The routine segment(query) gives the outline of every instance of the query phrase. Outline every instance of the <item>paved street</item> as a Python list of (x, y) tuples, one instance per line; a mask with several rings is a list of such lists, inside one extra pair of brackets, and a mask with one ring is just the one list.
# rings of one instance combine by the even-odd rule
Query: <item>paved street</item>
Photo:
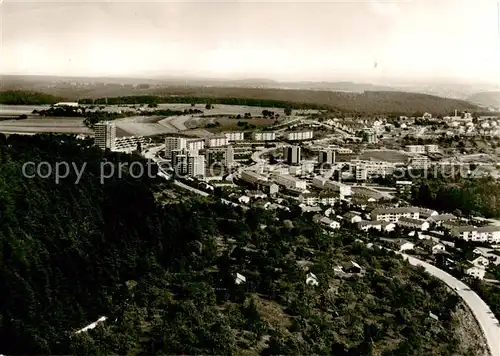
[(417, 259), (408, 255), (402, 254), (404, 258), (408, 260), (411, 265), (424, 267), (427, 272), (445, 282), (447, 285), (456, 290), (456, 292), (467, 304), (472, 311), (477, 320), (480, 325), (485, 336), (492, 356), (500, 356), (500, 325), (499, 323), (486, 303), (473, 291), (465, 284), (444, 271), (430, 264)]

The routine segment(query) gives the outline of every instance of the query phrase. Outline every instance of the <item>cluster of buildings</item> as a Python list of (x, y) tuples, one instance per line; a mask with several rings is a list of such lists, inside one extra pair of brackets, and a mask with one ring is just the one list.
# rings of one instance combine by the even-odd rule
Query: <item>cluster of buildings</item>
[(497, 117), (481, 116), (475, 120), (470, 113), (463, 113), (462, 115), (448, 116), (444, 117), (443, 120), (446, 124), (446, 134), (449, 136), (455, 135), (462, 136), (472, 136), (477, 135), (493, 137), (500, 137), (500, 121)]
[(480, 226), (462, 225), (460, 220), (455, 216), (451, 214), (440, 214), (434, 210), (417, 207), (391, 207), (387, 208), (377, 208), (371, 211), (369, 222), (365, 222), (361, 218), (355, 223), (360, 223), (365, 231), (367, 225), (390, 224), (398, 225), (402, 227), (420, 231), (428, 231), (433, 226), (439, 228), (443, 231), (448, 231), (451, 236), (467, 241), (488, 243), (496, 245), (500, 243), (500, 226), (494, 225)]
[[(391, 194), (372, 195), (375, 188), (391, 188), (396, 193), (409, 193), (413, 186), (412, 180), (397, 180), (395, 187), (383, 187), (369, 182), (371, 178), (378, 176), (388, 177), (402, 169), (426, 169), (440, 162), (446, 150), (445, 144), (422, 144), (406, 145), (407, 141), (396, 148), (392, 147), (393, 156), (386, 160), (381, 149), (374, 153), (359, 152), (358, 142), (364, 141), (370, 144), (383, 143), (384, 137), (393, 134), (387, 127), (391, 125), (386, 119), (364, 124), (363, 128), (338, 120), (331, 119), (320, 121), (321, 126), (330, 125), (333, 133), (314, 139), (314, 130), (290, 131), (290, 127), (273, 131), (252, 132), (251, 135), (236, 131), (203, 138), (191, 138), (172, 135), (165, 138), (164, 156), (171, 164), (177, 174), (201, 179), (216, 186), (230, 184), (233, 190), (228, 198), (233, 200), (232, 204), (259, 204), (265, 209), (287, 209), (290, 200), (294, 200), (303, 212), (313, 212), (314, 220), (327, 229), (336, 229), (345, 224), (366, 232), (373, 230), (383, 232), (399, 231), (416, 233), (420, 236), (432, 236), (433, 238), (418, 242), (399, 240), (396, 247), (400, 251), (412, 250), (416, 244), (422, 245), (434, 254), (444, 251), (444, 239), (440, 242), (433, 237), (448, 235), (466, 241), (500, 245), (500, 227), (491, 225), (486, 226), (464, 225), (464, 221), (451, 214), (441, 214), (436, 211), (417, 207), (384, 206), (390, 202)], [(146, 142), (140, 138), (116, 138), (116, 129), (112, 121), (96, 124), (96, 143), (99, 147), (120, 150), (135, 149)], [(255, 147), (282, 150), (282, 161), (276, 153), (267, 165), (267, 159), (255, 159), (250, 167), (243, 167), (249, 154), (255, 153)], [(234, 173), (229, 182), (218, 178), (208, 179), (207, 169), (213, 166), (223, 167)], [(486, 121), (478, 123), (467, 114), (459, 118), (444, 118), (448, 123), (448, 129), (454, 127), (455, 120), (468, 127), (480, 125), (484, 130), (487, 126)], [(400, 118), (400, 127), (396, 132), (415, 130), (416, 136), (422, 128), (421, 123), (413, 125), (409, 118)], [(484, 278), (484, 266), (476, 258), (467, 270), (468, 274)], [(421, 118), (432, 122), (436, 120), (428, 113)], [(311, 284), (318, 284), (313, 274), (308, 277)], [(271, 144), (278, 139), (286, 141), (277, 145)], [(358, 211), (346, 211), (354, 206), (359, 207)], [(241, 150), (246, 150), (246, 155), (241, 154)], [(496, 126), (489, 120), (488, 125)], [(349, 207), (345, 210), (345, 201)], [(336, 210), (341, 205), (341, 212)]]
[[(105, 150), (106, 149), (119, 152), (132, 152), (140, 149), (150, 142), (145, 137), (139, 136), (122, 137), (118, 138), (116, 136), (116, 124), (110, 121), (104, 121), (96, 124), (94, 128), (95, 136), (95, 145), (101, 149)], [(59, 105), (68, 104), (66, 103), (59, 103)]]
[[(226, 168), (231, 168), (235, 165), (234, 156), (234, 148), (229, 143), (229, 137), (225, 136), (210, 137), (203, 140), (176, 136), (170, 136), (165, 138), (165, 158), (170, 161), (174, 170), (177, 175), (193, 177), (194, 178), (204, 178), (206, 174), (206, 166), (211, 167), (215, 165), (219, 165)], [(229, 136), (232, 141), (241, 137), (237, 135)]]
[(143, 147), (150, 142), (143, 136), (131, 136), (128, 137), (115, 138), (114, 146), (113, 150), (121, 152), (131, 152), (136, 150), (140, 151), (142, 147)]

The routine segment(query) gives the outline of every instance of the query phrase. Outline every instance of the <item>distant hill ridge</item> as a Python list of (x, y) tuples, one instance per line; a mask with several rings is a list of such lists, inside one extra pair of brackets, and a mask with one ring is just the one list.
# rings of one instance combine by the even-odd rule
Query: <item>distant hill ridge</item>
[(481, 92), (468, 97), (467, 100), (468, 101), (475, 104), (485, 106), (500, 106), (500, 91), (488, 91), (486, 92)]
[[(232, 104), (260, 106), (259, 102), (263, 103), (266, 101), (286, 103), (301, 104), (305, 107), (322, 107), (343, 112), (373, 114), (395, 113), (410, 114), (426, 111), (435, 114), (448, 114), (455, 110), (464, 111), (476, 111), (479, 107), (466, 101), (446, 98), (425, 94), (391, 91), (365, 91), (361, 93), (351, 92), (340, 92), (317, 90), (277, 89), (226, 87), (192, 87), (182, 86), (160, 88), (138, 89), (129, 87), (113, 86), (102, 86), (84, 89), (46, 88), (41, 93), (21, 91), (12, 91), (0, 92), (0, 103), (7, 104), (50, 104), (58, 101), (104, 98), (149, 95), (159, 96), (157, 102), (172, 102), (172, 95), (191, 98), (198, 101), (212, 99), (222, 105), (225, 98)], [(248, 99), (246, 104), (244, 99)]]

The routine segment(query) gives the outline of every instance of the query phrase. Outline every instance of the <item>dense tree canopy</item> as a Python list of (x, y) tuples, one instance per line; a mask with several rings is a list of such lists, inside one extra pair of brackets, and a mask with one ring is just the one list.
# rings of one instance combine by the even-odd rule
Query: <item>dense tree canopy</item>
[[(478, 345), (464, 350), (455, 332), (457, 325), (454, 315), (458, 301), (441, 283), (389, 252), (375, 248), (370, 250), (355, 239), (362, 237), (348, 229), (329, 234), (297, 211), (276, 213), (254, 208), (244, 210), (208, 200), (189, 199), (179, 203), (159, 204), (153, 196), (159, 181), (148, 177), (134, 178), (125, 171), (101, 183), (100, 172), (103, 158), (112, 163), (139, 161), (145, 163), (140, 157), (103, 152), (93, 147), (91, 140), (79, 140), (68, 136), (0, 137), (0, 291), (0, 352), (7, 354), (149, 355), (154, 354), (291, 354), (372, 355), (384, 353), (394, 355), (475, 355)], [(27, 178), (22, 175), (23, 163), (30, 162), (71, 162), (80, 167), (87, 162), (81, 181), (75, 185), (76, 173), (71, 173), (58, 184), (51, 178)], [(367, 271), (364, 275), (347, 278), (336, 277), (334, 267), (354, 259)], [(77, 335), (73, 332), (102, 316), (109, 318), (94, 329)], [(315, 287), (306, 285), (306, 266), (318, 277), (319, 285)], [(239, 285), (235, 283), (235, 273), (245, 275), (246, 282)], [(293, 219), (293, 227), (281, 223), (287, 219)], [(429, 312), (439, 316), (439, 322), (429, 317)]]
[(63, 100), (57, 97), (47, 94), (38, 92), (24, 91), (18, 90), (0, 91), (0, 104), (13, 105), (43, 105), (54, 104)]
[(431, 208), (452, 213), (457, 210), (466, 215), (481, 215), (485, 217), (500, 217), (500, 183), (491, 178), (462, 178), (455, 174), (455, 177), (428, 177), (422, 180), (419, 184), (415, 185), (412, 194), (413, 202), (417, 205)]

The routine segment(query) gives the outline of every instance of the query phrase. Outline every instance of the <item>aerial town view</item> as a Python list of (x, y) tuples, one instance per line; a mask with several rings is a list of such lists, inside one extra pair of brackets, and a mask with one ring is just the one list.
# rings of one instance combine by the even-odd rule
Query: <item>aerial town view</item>
[(0, 355), (171, 355), (500, 356), (500, 51), (490, 44), (500, 40), (500, 9), (496, 1), (473, 2), (430, 1), (289, 3), (269, 2), (20, 2), (0, 1), (2, 35), (0, 66)]

